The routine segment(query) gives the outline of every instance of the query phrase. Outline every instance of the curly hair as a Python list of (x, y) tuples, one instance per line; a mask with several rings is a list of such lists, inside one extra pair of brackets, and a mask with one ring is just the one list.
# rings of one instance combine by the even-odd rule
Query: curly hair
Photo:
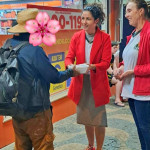
[(102, 4), (94, 3), (86, 5), (84, 9), (82, 10), (85, 11), (90, 11), (94, 19), (95, 20), (99, 18), (99, 23), (97, 24), (101, 25), (99, 24), (103, 24), (105, 17), (105, 13), (104, 13)]
[(130, 2), (132, 2), (136, 4), (137, 5), (137, 9), (144, 8), (145, 14), (144, 12), (145, 17), (150, 18), (150, 6), (148, 6), (147, 2), (144, 0), (128, 0), (127, 4), (126, 5)]

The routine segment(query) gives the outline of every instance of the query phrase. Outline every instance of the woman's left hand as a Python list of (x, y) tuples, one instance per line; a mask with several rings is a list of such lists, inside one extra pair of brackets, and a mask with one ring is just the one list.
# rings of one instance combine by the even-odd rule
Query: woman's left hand
[(128, 77), (129, 76), (133, 75), (134, 74), (134, 70), (127, 70), (127, 71), (120, 75), (120, 80), (124, 80), (123, 79)]

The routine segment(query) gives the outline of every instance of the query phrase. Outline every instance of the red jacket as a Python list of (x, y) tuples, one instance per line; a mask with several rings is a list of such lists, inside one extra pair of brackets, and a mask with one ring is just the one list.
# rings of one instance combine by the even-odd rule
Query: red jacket
[[(111, 45), (110, 36), (107, 34), (97, 29), (94, 39), (91, 51), (90, 58), (90, 64), (95, 64), (96, 66), (96, 71), (90, 71), (91, 86), (92, 88), (93, 95), (95, 102), (95, 106), (97, 107), (109, 103), (110, 90), (108, 82), (108, 78), (106, 72), (106, 71), (110, 64), (111, 56)], [(69, 47), (69, 51), (65, 59), (65, 65), (74, 64), (75, 58), (76, 60), (76, 64), (80, 64), (85, 63), (85, 32), (86, 31), (82, 30), (76, 33), (75, 33), (71, 40), (70, 46)], [(80, 76), (74, 77), (72, 79), (71, 84), (69, 88), (68, 97), (71, 98), (77, 105), (79, 102), (83, 86), (83, 75), (78, 75)]]
[[(134, 69), (135, 78), (133, 90), (133, 94), (138, 95), (150, 95), (150, 22), (146, 21), (141, 32), (140, 33), (140, 37), (139, 50), (137, 63)], [(127, 42), (129, 42), (131, 35), (127, 37)]]

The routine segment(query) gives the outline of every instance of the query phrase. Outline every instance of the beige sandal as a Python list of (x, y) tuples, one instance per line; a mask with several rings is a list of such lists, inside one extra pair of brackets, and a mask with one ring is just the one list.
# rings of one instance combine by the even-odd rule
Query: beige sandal
[(114, 104), (119, 107), (125, 107), (125, 103), (124, 105), (121, 101), (119, 102), (115, 102)]

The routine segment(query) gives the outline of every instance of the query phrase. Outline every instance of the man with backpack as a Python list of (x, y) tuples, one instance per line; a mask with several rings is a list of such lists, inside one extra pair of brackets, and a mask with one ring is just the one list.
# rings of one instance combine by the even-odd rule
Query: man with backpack
[(17, 98), (18, 103), (20, 106), (20, 110), (16, 115), (12, 117), (12, 119), (15, 135), (15, 150), (32, 150), (33, 147), (36, 150), (54, 150), (53, 143), (54, 137), (53, 133), (52, 116), (51, 103), (50, 105), (49, 95), (50, 83), (59, 83), (64, 81), (73, 76), (79, 75), (79, 73), (73, 69), (68, 69), (65, 71), (59, 71), (51, 65), (48, 58), (42, 48), (38, 46), (34, 46), (29, 43), (29, 33), (26, 32), (25, 25), (26, 21), (33, 19), (35, 19), (38, 13), (38, 9), (34, 9), (30, 8), (31, 9), (26, 9), (18, 13), (17, 20), (18, 24), (8, 30), (8, 32), (18, 34), (13, 36), (13, 38), (9, 40), (10, 44), (12, 48), (16, 47), (22, 43), (25, 42), (21, 47), (18, 53), (17, 57), (19, 73), (18, 87)]

